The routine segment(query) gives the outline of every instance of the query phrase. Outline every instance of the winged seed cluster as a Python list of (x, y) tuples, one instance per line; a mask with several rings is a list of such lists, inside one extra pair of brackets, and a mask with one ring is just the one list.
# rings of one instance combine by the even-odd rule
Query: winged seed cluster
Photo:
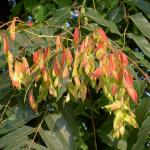
[[(7, 58), (9, 74), (12, 81), (13, 87), (19, 90), (23, 88), (27, 89), (29, 86), (28, 94), (28, 98), (30, 106), (34, 112), (38, 112), (38, 104), (42, 100), (47, 98), (48, 92), (51, 96), (56, 97), (57, 100), (63, 97), (64, 93), (70, 94), (75, 98), (84, 101), (87, 96), (89, 88), (87, 87), (91, 86), (98, 92), (102, 89), (104, 93), (109, 100), (109, 104), (105, 106), (107, 110), (114, 113), (114, 120), (113, 124), (114, 132), (114, 136), (118, 138), (124, 134), (126, 122), (137, 129), (138, 126), (135, 119), (135, 115), (131, 112), (129, 102), (131, 98), (136, 104), (138, 100), (137, 94), (133, 86), (133, 78), (131, 73), (127, 70), (128, 64), (128, 57), (120, 50), (114, 48), (110, 43), (105, 33), (102, 28), (96, 30), (89, 35), (87, 35), (83, 41), (80, 41), (80, 32), (78, 27), (74, 30), (72, 46), (74, 47), (74, 52), (70, 50), (71, 48), (67, 47), (67, 48), (63, 45), (63, 41), (60, 35), (56, 36), (55, 42), (56, 40), (55, 53), (52, 55), (50, 46), (44, 49), (39, 49), (33, 53), (33, 63), (30, 67), (27, 60), (24, 56), (21, 60), (14, 60), (13, 54), (9, 49), (9, 43), (8, 38), (5, 33), (2, 34), (4, 51)], [(11, 40), (15, 41), (15, 19), (10, 26), (10, 36)], [(35, 88), (39, 88), (39, 95), (36, 97), (34, 97), (33, 90)], [(37, 87), (33, 86), (40, 82), (41, 84)]]

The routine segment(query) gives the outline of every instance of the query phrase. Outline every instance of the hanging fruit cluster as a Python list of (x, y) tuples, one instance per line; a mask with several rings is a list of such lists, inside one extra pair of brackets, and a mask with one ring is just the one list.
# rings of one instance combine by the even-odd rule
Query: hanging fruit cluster
[[(113, 47), (109, 41), (105, 33), (102, 28), (96, 30), (89, 35), (87, 35), (83, 41), (80, 41), (80, 32), (78, 28), (75, 28), (72, 45), (74, 51), (68, 47), (66, 49), (63, 44), (63, 40), (59, 34), (56, 38), (56, 42), (55, 53), (50, 53), (52, 52), (50, 46), (44, 49), (39, 49), (33, 53), (33, 64), (30, 68), (26, 58), (23, 56), (21, 61), (16, 60), (14, 61), (12, 52), (9, 49), (9, 45), (8, 38), (5, 33), (2, 34), (4, 51), (7, 58), (9, 74), (12, 81), (13, 87), (19, 90), (22, 88), (28, 89), (28, 95), (29, 103), (33, 111), (37, 112), (39, 102), (47, 97), (48, 93), (52, 96), (57, 98), (57, 100), (63, 97), (64, 93), (67, 94), (66, 99), (71, 95), (77, 99), (81, 99), (83, 101), (86, 99), (89, 86), (92, 86), (97, 92), (102, 89), (104, 93), (109, 100), (109, 104), (104, 107), (110, 112), (113, 111), (114, 113), (114, 121), (113, 125), (114, 131), (114, 136), (118, 138), (124, 134), (126, 122), (137, 129), (138, 126), (135, 119), (135, 115), (131, 112), (129, 102), (131, 98), (135, 103), (138, 103), (138, 99), (137, 94), (133, 86), (133, 78), (131, 74), (128, 70), (128, 57), (120, 50)], [(13, 41), (15, 40), (15, 20), (10, 27), (10, 36)], [(40, 82), (41, 83), (39, 86), (39, 95), (34, 99), (33, 92), (33, 88), (37, 88), (35, 85)]]

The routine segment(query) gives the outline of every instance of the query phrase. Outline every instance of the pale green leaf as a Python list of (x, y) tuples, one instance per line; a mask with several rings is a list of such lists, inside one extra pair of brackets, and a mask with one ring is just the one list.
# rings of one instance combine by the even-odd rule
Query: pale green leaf
[[(67, 121), (71, 129), (72, 133), (74, 137), (74, 141), (72, 145), (75, 150), (78, 149), (79, 149), (83, 146), (85, 146), (84, 144), (84, 140), (82, 138), (80, 134), (79, 127), (79, 125), (76, 119), (76, 115), (75, 112), (76, 112), (72, 106), (70, 105), (63, 105), (63, 102), (61, 106), (61, 111), (63, 114), (63, 115)], [(84, 149), (87, 150), (87, 148)]]
[(127, 150), (127, 141), (120, 139), (122, 140), (119, 140), (117, 144), (117, 148), (120, 150)]
[[(44, 146), (41, 145), (36, 143), (31, 140), (27, 140), (29, 141), (26, 141), (26, 145), (30, 145), (31, 141), (32, 142), (31, 149), (38, 150), (50, 150)], [(19, 148), (19, 150), (20, 150), (20, 149)]]
[(68, 93), (65, 99), (65, 101), (67, 104), (70, 100), (70, 93)]
[(13, 113), (12, 112), (13, 110), (11, 109), (11, 113), (13, 114), (15, 113), (15, 120), (10, 120), (7, 118), (3, 124), (0, 129), (0, 135), (5, 134), (16, 129), (21, 127), (28, 122), (34, 118), (38, 117), (30, 110), (28, 109), (30, 108), (26, 108), (22, 109), (22, 107), (16, 107), (16, 106), (13, 108), (15, 112)]
[(28, 140), (28, 137), (20, 137), (22, 138), (18, 138), (16, 141), (16, 139), (7, 145), (4, 149), (4, 150), (8, 150), (13, 149), (17, 150), (22, 149), (20, 148), (26, 145), (26, 141)]
[(45, 120), (48, 127), (54, 135), (58, 138), (59, 142), (61, 142), (61, 143), (63, 147), (60, 149), (64, 150), (62, 149), (66, 150), (69, 150), (73, 149), (73, 139), (71, 130), (67, 122), (62, 116), (63, 115), (57, 114), (50, 115), (50, 114), (46, 116)]
[[(4, 148), (4, 150), (11, 150), (9, 149), (18, 150), (23, 150), (29, 146), (30, 144), (30, 149), (41, 150), (50, 150), (44, 146), (41, 145), (34, 142), (35, 141), (30, 140), (26, 137), (27, 138), (21, 138), (15, 141), (11, 144)], [(31, 143), (32, 141), (32, 145)]]
[(48, 94), (48, 88), (47, 83), (43, 80), (39, 88), (39, 93), (37, 99), (39, 103), (41, 100), (46, 100), (46, 98)]
[(24, 126), (22, 127), (17, 129), (5, 135), (1, 138), (0, 139), (0, 148), (6, 147), (7, 146), (11, 144), (15, 141), (17, 141), (17, 140), (22, 138), (22, 140), (27, 136), (33, 133), (34, 131), (35, 133), (35, 129), (28, 126)]
[(50, 132), (52, 131), (48, 131), (41, 129), (40, 128), (39, 133), (41, 136), (46, 145), (47, 145), (48, 149), (53, 150), (61, 150), (59, 149), (63, 150), (68, 150), (66, 149), (65, 148), (63, 144), (60, 140), (55, 134), (56, 133)]

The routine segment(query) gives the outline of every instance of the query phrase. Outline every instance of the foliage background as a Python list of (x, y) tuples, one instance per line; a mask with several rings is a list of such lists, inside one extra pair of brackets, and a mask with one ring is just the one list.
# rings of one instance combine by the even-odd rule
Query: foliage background
[[(16, 58), (23, 56), (30, 57), (34, 51), (41, 47), (45, 48), (49, 42), (54, 46), (54, 41), (44, 37), (47, 36), (53, 36), (61, 33), (69, 37), (68, 31), (73, 32), (74, 28), (78, 25), (79, 16), (81, 23), (81, 30), (83, 37), (99, 26), (105, 30), (112, 43), (118, 47), (123, 48), (125, 53), (129, 56), (131, 62), (129, 68), (134, 76), (134, 84), (139, 96), (139, 105), (134, 105), (131, 101), (132, 110), (135, 112), (137, 121), (139, 125), (139, 129), (134, 129), (128, 125), (126, 133), (122, 139), (114, 139), (111, 133), (113, 120), (113, 114), (109, 114), (102, 108), (108, 101), (102, 92), (98, 95), (92, 90), (92, 101), (86, 100), (83, 103), (79, 101), (71, 99), (65, 106), (61, 100), (57, 102), (48, 95), (47, 99), (40, 104), (40, 109), (38, 114), (33, 113), (28, 105), (24, 105), (23, 101), (25, 92), (24, 89), (18, 92), (11, 87), (11, 84), (7, 69), (7, 65), (3, 51), (3, 47), (1, 43), (0, 60), (0, 106), (1, 112), (0, 137), (0, 148), (7, 149), (59, 149), (84, 149), (82, 150), (91, 149), (106, 149), (137, 150), (149, 149), (148, 145), (150, 133), (150, 92), (150, 62), (150, 22), (150, 5), (149, 1), (139, 0), (112, 0), (75, 1), (67, 0), (39, 0), (41, 1), (33, 0), (24, 0), (22, 1), (18, 1), (11, 10), (10, 21), (13, 16), (19, 16), (19, 18), (25, 22), (30, 22), (30, 18), (34, 25), (30, 28), (22, 26), (16, 31), (16, 42), (10, 44), (10, 50), (14, 52)], [(74, 16), (74, 10), (80, 12), (78, 17)], [(1, 24), (1, 32), (7, 28)]]

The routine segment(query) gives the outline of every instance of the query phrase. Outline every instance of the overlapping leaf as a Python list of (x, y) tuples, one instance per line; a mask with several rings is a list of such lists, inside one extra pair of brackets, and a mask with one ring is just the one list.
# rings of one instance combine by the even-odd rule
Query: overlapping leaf
[(128, 36), (136, 42), (136, 43), (141, 49), (146, 56), (150, 57), (150, 48), (149, 50), (150, 44), (147, 39), (142, 36), (138, 36), (133, 34), (134, 33), (129, 33)]
[(120, 33), (115, 23), (109, 20), (107, 20), (100, 16), (97, 11), (92, 10), (94, 9), (88, 8), (87, 12), (86, 13), (87, 18), (88, 17), (100, 25), (108, 27), (112, 33), (116, 33), (116, 34), (120, 35)]
[(150, 39), (150, 24), (148, 20), (140, 13), (136, 14), (135, 14), (131, 16), (130, 16), (133, 21), (138, 28), (143, 34), (145, 36), (149, 39)]
[(37, 129), (32, 127), (26, 126), (25, 125), (19, 128), (16, 125), (16, 130), (14, 127), (14, 130), (8, 133), (0, 138), (0, 148), (6, 149), (6, 150), (10, 148), (13, 149), (19, 149), (24, 148), (30, 146), (30, 148), (43, 149), (51, 149), (60, 150), (58, 149), (67, 150), (73, 150), (73, 139), (72, 132), (67, 122), (62, 116), (63, 115), (47, 115), (45, 119), (47, 125), (49, 129), (50, 130), (45, 130), (41, 127), (38, 132), (47, 147), (44, 146), (37, 143), (33, 141), (32, 140), (28, 135), (35, 134), (35, 133)]

